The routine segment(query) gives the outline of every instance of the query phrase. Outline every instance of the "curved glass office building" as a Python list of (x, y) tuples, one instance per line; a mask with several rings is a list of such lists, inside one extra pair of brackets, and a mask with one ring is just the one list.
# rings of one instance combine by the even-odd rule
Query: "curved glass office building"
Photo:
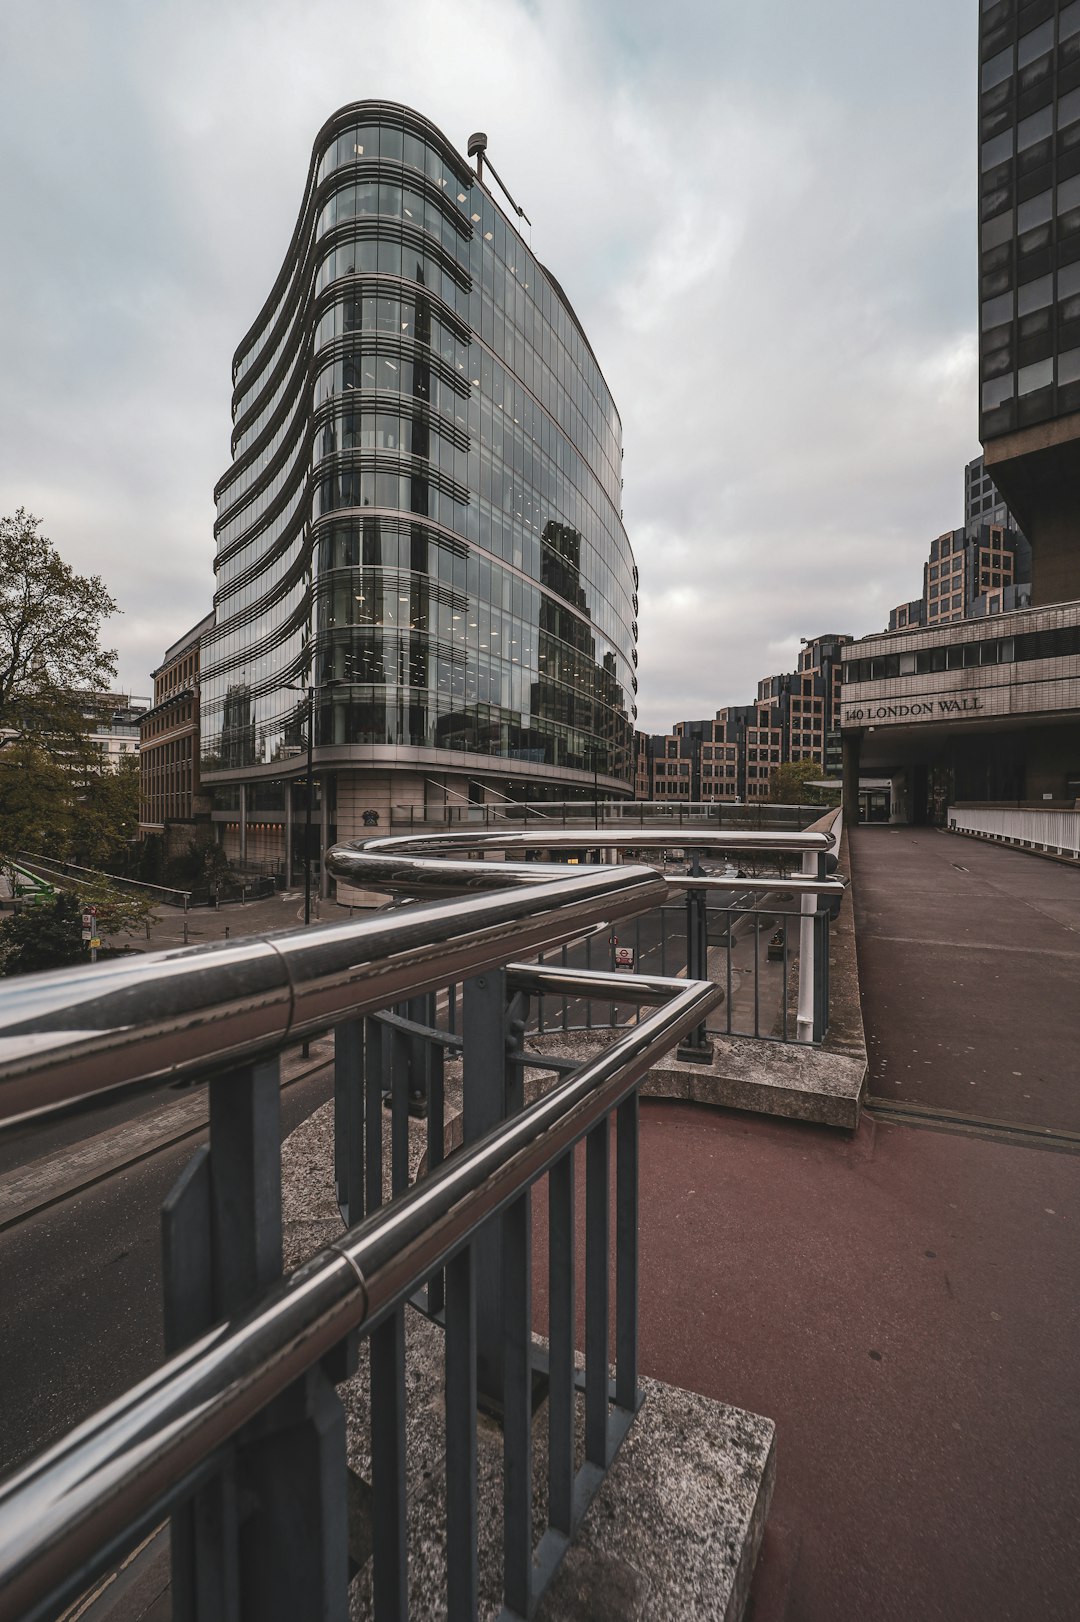
[(241, 805), (251, 835), (293, 822), (287, 779), (304, 773), (309, 682), (315, 689), (314, 755), (325, 837), (349, 838), (397, 805), (438, 806), (491, 798), (569, 798), (576, 792), (631, 793), (636, 649), (637, 570), (621, 519), (621, 422), (591, 347), (565, 296), (465, 161), (430, 122), (400, 105), (362, 101), (337, 112), (316, 139), (301, 211), (277, 283), (234, 358), (232, 465), (217, 487), (215, 625), (202, 644), (202, 780), (218, 787), (219, 816)]

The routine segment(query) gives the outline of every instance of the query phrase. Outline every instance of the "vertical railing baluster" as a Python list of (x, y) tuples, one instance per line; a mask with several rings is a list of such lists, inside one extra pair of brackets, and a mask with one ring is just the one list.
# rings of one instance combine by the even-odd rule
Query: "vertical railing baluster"
[(638, 1320), (638, 1216), (639, 1194), (638, 1151), (639, 1103), (636, 1091), (618, 1107), (616, 1118), (616, 1403), (623, 1409), (634, 1411), (637, 1404)]
[(334, 1103), (335, 1180), (338, 1206), (347, 1227), (361, 1220), (364, 1214), (364, 1126), (365, 1104), (364, 1073), (364, 1020), (349, 1020), (336, 1027), (334, 1035)]
[[(591, 996), (585, 998), (585, 1025), (587, 1030), (591, 1031), (593, 1027), (593, 1005)], [(585, 949), (586, 960), (585, 965), (587, 971), (592, 969), (593, 936), (591, 932), (586, 936)]]
[[(427, 1121), (427, 1163), (428, 1175), (432, 1174), (442, 1162), (445, 1152), (444, 1053), (441, 1043), (433, 1043), (430, 1050), (428, 1070), (429, 1084), (429, 1107)], [(436, 1313), (443, 1308), (445, 1297), (445, 1275), (441, 1270), (429, 1279), (427, 1290), (427, 1303), (429, 1312)]]
[[(391, 1057), (390, 1074), (391, 1096), (391, 1193), (396, 1199), (408, 1186), (409, 1133), (408, 1135), (411, 1040), (405, 1033), (391, 1027), (389, 1031)], [(410, 1003), (398, 1007), (395, 1011), (407, 1017)]]
[(502, 1281), (504, 1345), (504, 1595), (507, 1606), (524, 1618), (530, 1615), (532, 1580), (532, 1507), (531, 1386), (532, 1382), (530, 1194), (528, 1190), (508, 1207), (502, 1221), (503, 1272)]
[(753, 916), (754, 968), (754, 1032), (755, 1038), (760, 1037), (760, 959), (761, 925), (762, 915), (760, 910), (755, 909)]
[(788, 1007), (789, 989), (789, 969), (787, 916), (781, 925), (783, 935), (782, 946), (782, 979), (783, 1039), (786, 1043), (789, 1039), (789, 1011)]
[(585, 1454), (588, 1461), (602, 1469), (606, 1469), (608, 1444), (609, 1342), (609, 1118), (605, 1118), (586, 1135), (586, 1389)]
[[(506, 1119), (507, 1001), (505, 969), (497, 969), (464, 981), (462, 1001), (463, 1071), (463, 1137), (466, 1144), (472, 1143)], [(483, 1225), (474, 1242), (477, 1296), (478, 1385), (483, 1399), (498, 1406), (503, 1397), (504, 1330), (501, 1300), (500, 1224), (497, 1219)]]
[(404, 1307), (398, 1307), (370, 1336), (371, 1397), (373, 1580), (374, 1610), (379, 1622), (403, 1622), (408, 1613), (408, 1558), (406, 1512), (405, 1379), (405, 1340)]
[(446, 1274), (445, 1392), (446, 1430), (447, 1571), (447, 1622), (476, 1622), (478, 1587), (477, 1520), (477, 1419), (475, 1275), (472, 1245), (468, 1245), (447, 1263)]
[(575, 1442), (575, 1378), (574, 1367), (576, 1295), (575, 1288), (575, 1155), (571, 1148), (551, 1169), (548, 1188), (549, 1216), (549, 1524), (569, 1537), (572, 1531)]
[(726, 991), (726, 1021), (725, 1030), (727, 1035), (732, 1035), (733, 1025), (732, 995), (733, 987), (733, 956), (735, 943), (734, 930), (736, 920), (734, 908), (729, 904), (726, 909), (727, 921)]
[[(562, 998), (562, 1029), (564, 1033), (570, 1028), (569, 1023), (569, 1004), (567, 996), (564, 994)], [(560, 959), (562, 968), (565, 970), (568, 965), (568, 947), (564, 944), (561, 949)]]
[(382, 1103), (388, 1044), (386, 1028), (373, 1016), (364, 1020), (365, 1112), (365, 1158), (366, 1208), (369, 1213), (382, 1205), (383, 1145), (383, 1118)]

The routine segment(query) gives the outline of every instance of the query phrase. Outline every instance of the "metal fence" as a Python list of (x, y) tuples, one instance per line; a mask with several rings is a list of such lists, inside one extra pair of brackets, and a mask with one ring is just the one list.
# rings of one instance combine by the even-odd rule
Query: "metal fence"
[[(209, 1077), (210, 1147), (198, 1149), (162, 1211), (167, 1362), (154, 1374), (0, 1484), (0, 1620), (50, 1617), (170, 1516), (174, 1618), (345, 1618), (351, 1569), (344, 1409), (334, 1387), (353, 1371), (366, 1340), (371, 1388), (371, 1480), (367, 1497), (375, 1615), (381, 1620), (408, 1615), (405, 1311), (418, 1309), (444, 1327), (447, 1616), (477, 1615), (477, 1404), (494, 1407), (502, 1423), (502, 1542), (504, 1614), (527, 1618), (553, 1575), (640, 1404), (637, 1374), (638, 1259), (637, 1085), (673, 1044), (698, 1042), (722, 989), (696, 976), (692, 930), (684, 975), (629, 975), (534, 960), (665, 907), (671, 882), (650, 868), (451, 860), (452, 854), (337, 848), (327, 860), (340, 879), (433, 896), (357, 920), (30, 977), (0, 987), (0, 1124), (152, 1077)], [(343, 1233), (293, 1273), (282, 1277), (279, 1060), (282, 1049), (331, 1029), (334, 1033), (334, 1172)], [(634, 1011), (601, 1052), (568, 1061), (528, 1050), (539, 998), (548, 1006), (618, 1003)], [(549, 1328), (545, 1353), (532, 1340), (530, 1188), (541, 1177), (548, 1180)], [(575, 1146), (585, 1143), (585, 1370), (575, 1360)], [(538, 1374), (547, 1384), (546, 1521), (537, 1539), (533, 1522), (532, 1407)], [(832, 837), (816, 833), (768, 835), (769, 849), (820, 867)], [(462, 1147), (450, 1155), (444, 1078), (447, 1055), (462, 1064)], [(410, 1106), (427, 1111), (427, 1164), (410, 1187), (407, 1146)], [(555, 1074), (549, 1089), (525, 1104), (525, 1065)], [(836, 882), (807, 872), (800, 904), (812, 904)], [(612, 1120), (614, 1124), (615, 1234), (610, 1219)], [(575, 1462), (579, 1402), (583, 1406), (584, 1458)], [(612, 1318), (616, 1378), (608, 1377)]]
[(956, 805), (948, 807), (947, 824), (951, 830), (1027, 849), (1080, 859), (1080, 810)]
[[(404, 1309), (424, 1285), (446, 1332), (447, 1614), (471, 1618), (476, 1610), (476, 1386), (498, 1382), (504, 1419), (504, 1590), (509, 1613), (525, 1615), (557, 1564), (636, 1409), (636, 1087), (659, 1053), (704, 1018), (716, 991), (696, 982), (640, 979), (632, 995), (655, 1008), (603, 1055), (576, 1067), (526, 1110), (507, 1075), (507, 1020), (523, 1001), (511, 955), (553, 947), (606, 919), (627, 917), (658, 900), (664, 885), (647, 868), (581, 872), (517, 887), (508, 868), (501, 892), (409, 907), (360, 921), (31, 978), (0, 989), (0, 1117), (9, 1120), (155, 1074), (210, 1074), (210, 1149), (198, 1150), (163, 1212), (168, 1362), (154, 1375), (12, 1476), (0, 1490), (0, 1618), (51, 1616), (168, 1514), (173, 1517), (173, 1615), (180, 1617), (345, 1617), (349, 1571), (344, 1413), (333, 1388), (354, 1364), (357, 1334), (371, 1344), (373, 1577), (378, 1616), (406, 1615)], [(401, 1128), (407, 1117), (407, 1070), (390, 1074), (393, 1187), (386, 1203), (373, 1170), (380, 1158), (382, 1079), (367, 1018), (445, 987), (464, 984), (462, 1048), (475, 1084), (467, 1087), (466, 1148), (443, 1161), (434, 1108), (429, 1172), (409, 1190), (402, 1180)], [(328, 1029), (336, 1030), (338, 1181), (348, 1224), (340, 1238), (282, 1279), (278, 1056), (283, 1046)], [(531, 1504), (532, 1365), (529, 1188), (542, 1175), (550, 1181), (549, 1527), (534, 1549)], [(585, 1465), (574, 1466), (574, 1145), (587, 1142)], [(608, 1386), (608, 1124), (616, 1117), (616, 1381)], [(564, 988), (583, 996), (589, 987), (570, 973)]]
[(823, 813), (820, 806), (783, 805), (756, 801), (649, 802), (629, 800), (513, 801), (479, 804), (452, 804), (440, 801), (396, 804), (391, 807), (391, 833), (434, 828), (461, 829), (532, 825), (591, 828), (712, 828), (764, 830), (801, 830)]
[[(603, 928), (558, 949), (558, 966), (617, 974), (622, 968), (711, 980), (723, 993), (707, 1034), (782, 1041), (821, 1042), (828, 1031), (829, 926), (844, 894), (844, 883), (830, 875), (840, 811), (833, 811), (802, 831), (699, 828), (686, 831), (678, 865), (664, 869), (665, 899), (622, 929)], [(601, 843), (574, 829), (556, 827), (506, 829), (450, 829), (368, 839), (354, 846), (336, 847), (328, 864), (341, 886), (403, 895), (500, 886), (507, 856), (614, 859), (629, 843), (634, 856), (671, 853), (667, 829), (601, 830)], [(632, 1000), (614, 994), (605, 1007), (542, 995), (535, 1012), (535, 1028), (542, 1034), (624, 1024), (636, 1017)], [(538, 880), (566, 870), (562, 865), (545, 859), (522, 867)], [(699, 1057), (705, 1059), (703, 1032)]]

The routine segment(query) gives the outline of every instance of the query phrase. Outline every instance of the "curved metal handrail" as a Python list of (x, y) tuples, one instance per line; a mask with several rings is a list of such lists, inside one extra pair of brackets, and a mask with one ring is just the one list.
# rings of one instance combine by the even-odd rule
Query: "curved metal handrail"
[[(461, 852), (517, 854), (533, 850), (549, 851), (597, 848), (616, 851), (620, 848), (662, 850), (678, 845), (715, 856), (757, 854), (801, 857), (810, 854), (828, 855), (837, 845), (833, 831), (693, 830), (693, 836), (673, 839), (671, 829), (612, 828), (561, 828), (436, 831), (383, 836), (335, 845), (327, 852), (326, 867), (335, 879), (355, 887), (382, 892), (448, 896), (546, 882), (566, 873), (566, 863), (451, 861), (446, 856)], [(682, 877), (662, 880), (670, 888), (687, 888)]]
[(647, 866), (550, 869), (526, 889), (516, 885), (505, 867), (499, 892), (438, 901), (310, 928), (135, 956), (97, 965), (25, 976), (0, 983), (0, 1124), (147, 1077), (187, 1075), (271, 1056), (284, 1046), (316, 1035), (337, 1023), (486, 971), (520, 954), (561, 945), (595, 926), (638, 914), (664, 900), (665, 882)]
[(346, 1233), (261, 1296), (247, 1313), (213, 1329), (0, 1485), (0, 1622), (12, 1622), (50, 1598), (71, 1596), (64, 1580), (107, 1570), (111, 1551), (157, 1521), (195, 1479), (200, 1468), (240, 1427), (354, 1329), (369, 1330), (469, 1239), (630, 1094), (653, 1063), (656, 1043), (672, 1044), (703, 1019), (720, 993), (706, 982), (649, 978), (642, 989), (665, 1003), (526, 1110), (512, 1117)]

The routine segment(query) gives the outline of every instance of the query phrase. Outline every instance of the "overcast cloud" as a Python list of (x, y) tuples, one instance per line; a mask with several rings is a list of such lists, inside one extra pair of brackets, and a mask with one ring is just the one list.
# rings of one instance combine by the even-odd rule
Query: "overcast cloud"
[(916, 594), (930, 538), (962, 522), (962, 464), (976, 453), (974, 6), (921, 0), (886, 6), (846, 0), (397, 0), (383, 6), (313, 0), (302, 6), (257, 0), (5, 0), (0, 22), (0, 513), (30, 507), (70, 563), (101, 573), (125, 612), (111, 624), (124, 688), (146, 695), (164, 649), (212, 604), (212, 486), (227, 468), (231, 355), (270, 290), (293, 228), (316, 130), (340, 104), (371, 96), (407, 102), (433, 119), (462, 152), (470, 130), (486, 129), (493, 161), (532, 219), (531, 246), (562, 282), (589, 334), (624, 420), (626, 522), (641, 573), (640, 725), (651, 731), (752, 697), (758, 678), (793, 666), (801, 635), (880, 630), (891, 606)]

